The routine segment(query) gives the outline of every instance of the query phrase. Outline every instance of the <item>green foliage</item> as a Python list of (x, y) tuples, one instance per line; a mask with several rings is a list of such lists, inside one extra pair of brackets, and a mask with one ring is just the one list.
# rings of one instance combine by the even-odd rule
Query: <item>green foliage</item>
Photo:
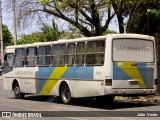
[(69, 28), (69, 31), (61, 31), (61, 33), (58, 29), (58, 26), (57, 25), (53, 20), (52, 25), (53, 26), (51, 26), (47, 24), (43, 24), (42, 28), (41, 26), (41, 31), (43, 32), (37, 32), (33, 33), (30, 35), (22, 35), (20, 39), (16, 42), (19, 44), (30, 44), (36, 42), (42, 42), (51, 41), (55, 41), (59, 39), (71, 39), (75, 38), (80, 37), (82, 36), (79, 31), (75, 28)]
[(22, 35), (21, 37), (17, 42), (17, 44), (30, 44), (36, 42), (43, 42), (44, 40), (44, 34), (41, 32), (34, 32), (36, 33), (32, 33), (31, 35)]
[(63, 31), (60, 36), (62, 40), (63, 39), (71, 39), (83, 37), (83, 36), (77, 28), (73, 27), (70, 26), (68, 31)]
[(105, 35), (110, 34), (117, 33), (117, 32), (113, 30), (108, 30), (108, 29), (102, 34)]
[[(53, 16), (57, 18), (62, 19), (67, 23), (77, 28), (83, 35), (88, 37), (91, 36), (96, 36), (101, 35), (107, 30), (109, 25), (114, 17), (116, 16), (118, 22), (119, 30), (122, 34), (124, 31), (124, 17), (128, 17), (127, 28), (126, 32), (133, 32), (136, 25), (137, 26), (138, 25), (142, 18), (143, 14), (145, 14), (147, 9), (156, 9), (160, 8), (157, 4), (157, 0), (36, 0), (39, 2), (32, 2), (29, 0), (19, 0), (17, 3), (18, 14), (17, 16), (19, 20), (25, 20), (27, 23), (29, 18), (36, 18), (36, 14), (39, 17), (44, 17), (42, 13), (46, 13), (48, 17), (49, 15)], [(50, 37), (53, 33), (54, 32), (49, 29), (48, 28), (49, 26), (43, 26), (46, 27), (50, 31), (49, 32), (46, 36), (46, 41), (49, 41), (47, 40), (54, 37)], [(54, 35), (55, 34), (59, 35), (59, 33), (55, 31)], [(54, 40), (58, 39), (54, 38)]]
[(144, 14), (146, 14), (147, 9), (158, 9), (156, 0), (107, 0), (107, 2), (110, 1), (115, 12), (117, 16), (119, 28), (119, 29), (122, 34), (124, 31), (123, 24), (124, 26), (124, 17), (128, 17), (127, 26), (127, 32), (129, 33), (133, 33), (136, 25), (137, 27), (142, 18)]
[[(40, 5), (43, 6), (43, 9), (39, 11), (42, 11), (49, 14), (62, 19), (69, 23), (71, 25), (75, 27), (85, 36), (91, 36), (102, 35), (102, 34), (108, 27), (109, 23), (114, 16), (116, 14), (111, 14), (111, 5), (109, 1), (101, 0), (103, 1), (85, 0), (84, 1), (78, 0), (52, 0), (47, 2), (46, 0), (39, 0)], [(103, 26), (101, 23), (103, 23), (100, 21), (104, 21), (104, 22)], [(106, 14), (108, 14), (107, 18), (106, 15)], [(107, 7), (108, 5), (108, 9)], [(94, 29), (91, 29), (92, 28)]]
[[(153, 10), (149, 12), (148, 15), (148, 22), (147, 21), (147, 13), (145, 16), (144, 14), (140, 22), (136, 27), (135, 25), (135, 29), (134, 32), (137, 33), (144, 34), (148, 34), (148, 32), (149, 32), (150, 35), (157, 34), (155, 33), (160, 33), (160, 11), (156, 10)], [(148, 24), (148, 28), (147, 27), (147, 23)], [(148, 30), (146, 29), (149, 29), (149, 31)]]
[(5, 25), (2, 26), (3, 32), (3, 39), (4, 49), (7, 45), (8, 46), (13, 44), (12, 40), (13, 42), (12, 38), (13, 39), (12, 35), (7, 26)]
[(48, 0), (39, 0), (39, 3), (43, 5), (47, 4), (48, 2)]
[(50, 26), (47, 24), (43, 24), (42, 29), (41, 27), (41, 31), (44, 33), (44, 37), (45, 41), (54, 41), (59, 39), (60, 38), (60, 34), (62, 33), (59, 32), (57, 24), (53, 21), (52, 22), (52, 26)]

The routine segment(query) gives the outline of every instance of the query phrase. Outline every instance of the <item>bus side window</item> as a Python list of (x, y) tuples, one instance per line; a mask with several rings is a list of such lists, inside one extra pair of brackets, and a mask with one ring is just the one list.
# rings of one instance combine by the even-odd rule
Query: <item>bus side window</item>
[(26, 65), (29, 66), (35, 66), (36, 65), (36, 61), (37, 55), (36, 57), (37, 53), (36, 49), (37, 51), (37, 49), (33, 47), (34, 48), (27, 48), (27, 52)]
[(13, 53), (9, 53), (5, 55), (4, 58), (4, 73), (5, 73), (9, 72), (13, 70), (13, 67), (14, 55)]
[(105, 46), (105, 41), (97, 41), (96, 44), (96, 58), (95, 58), (97, 66), (98, 65), (103, 65), (104, 64), (104, 60)]
[(75, 53), (75, 44), (74, 43), (70, 43), (68, 44), (67, 53), (67, 57), (66, 64), (69, 65), (74, 65)]
[(86, 56), (85, 60), (86, 58), (86, 64), (89, 65), (103, 65), (104, 63), (104, 57), (105, 45), (105, 41), (93, 41), (91, 42), (87, 42), (87, 47)]
[(15, 64), (14, 62), (15, 66), (19, 67), (17, 66), (24, 66), (25, 64), (25, 48), (19, 48), (15, 50)]
[(4, 58), (4, 66), (7, 67), (13, 67), (13, 65), (14, 55), (11, 53), (7, 54), (6, 54)]
[(60, 45), (53, 45), (52, 48), (52, 65), (55, 66), (64, 66), (65, 62), (66, 48), (66, 44), (62, 44)]
[(87, 65), (92, 65), (96, 64), (95, 61), (95, 56), (96, 46), (96, 42), (94, 41), (90, 41), (92, 42), (87, 42), (87, 47), (86, 56), (86, 60), (85, 61)]
[(85, 49), (85, 43), (83, 42), (79, 42), (81, 43), (77, 43), (76, 56), (76, 62), (75, 60), (76, 64), (77, 65), (84, 65)]
[(51, 46), (40, 46), (38, 49), (38, 65), (41, 66), (49, 66), (50, 64), (50, 60), (51, 50)]

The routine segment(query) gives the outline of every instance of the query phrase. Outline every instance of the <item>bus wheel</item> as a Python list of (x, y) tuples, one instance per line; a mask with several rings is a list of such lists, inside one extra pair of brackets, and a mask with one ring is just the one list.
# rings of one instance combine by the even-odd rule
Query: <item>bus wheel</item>
[(71, 95), (69, 87), (67, 84), (64, 84), (61, 89), (60, 94), (61, 99), (64, 104), (70, 104), (71, 102)]
[(23, 99), (25, 95), (25, 94), (20, 92), (20, 88), (18, 83), (15, 83), (13, 90), (14, 90), (14, 95), (16, 99)]

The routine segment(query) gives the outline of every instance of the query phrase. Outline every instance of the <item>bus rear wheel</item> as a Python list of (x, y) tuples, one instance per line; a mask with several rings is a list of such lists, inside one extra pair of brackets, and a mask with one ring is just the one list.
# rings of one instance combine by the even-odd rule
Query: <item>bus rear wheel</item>
[(60, 94), (61, 99), (64, 104), (70, 104), (72, 99), (71, 96), (70, 90), (68, 85), (66, 84), (64, 84), (61, 89)]
[(18, 83), (15, 83), (14, 86), (13, 91), (14, 89), (14, 95), (16, 99), (23, 99), (25, 95), (24, 93), (21, 93), (20, 88)]

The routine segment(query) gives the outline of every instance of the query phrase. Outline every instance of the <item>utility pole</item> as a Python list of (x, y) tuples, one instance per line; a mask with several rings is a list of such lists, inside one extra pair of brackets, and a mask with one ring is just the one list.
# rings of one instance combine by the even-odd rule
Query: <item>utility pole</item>
[(4, 63), (4, 58), (3, 45), (3, 38), (2, 25), (2, 11), (1, 4), (1, 0), (0, 1), (0, 36), (1, 50), (1, 63), (2, 67)]
[(12, 5), (13, 19), (13, 33), (14, 45), (18, 44), (17, 43), (17, 34), (16, 23), (16, 19), (15, 6), (15, 0), (12, 0)]

